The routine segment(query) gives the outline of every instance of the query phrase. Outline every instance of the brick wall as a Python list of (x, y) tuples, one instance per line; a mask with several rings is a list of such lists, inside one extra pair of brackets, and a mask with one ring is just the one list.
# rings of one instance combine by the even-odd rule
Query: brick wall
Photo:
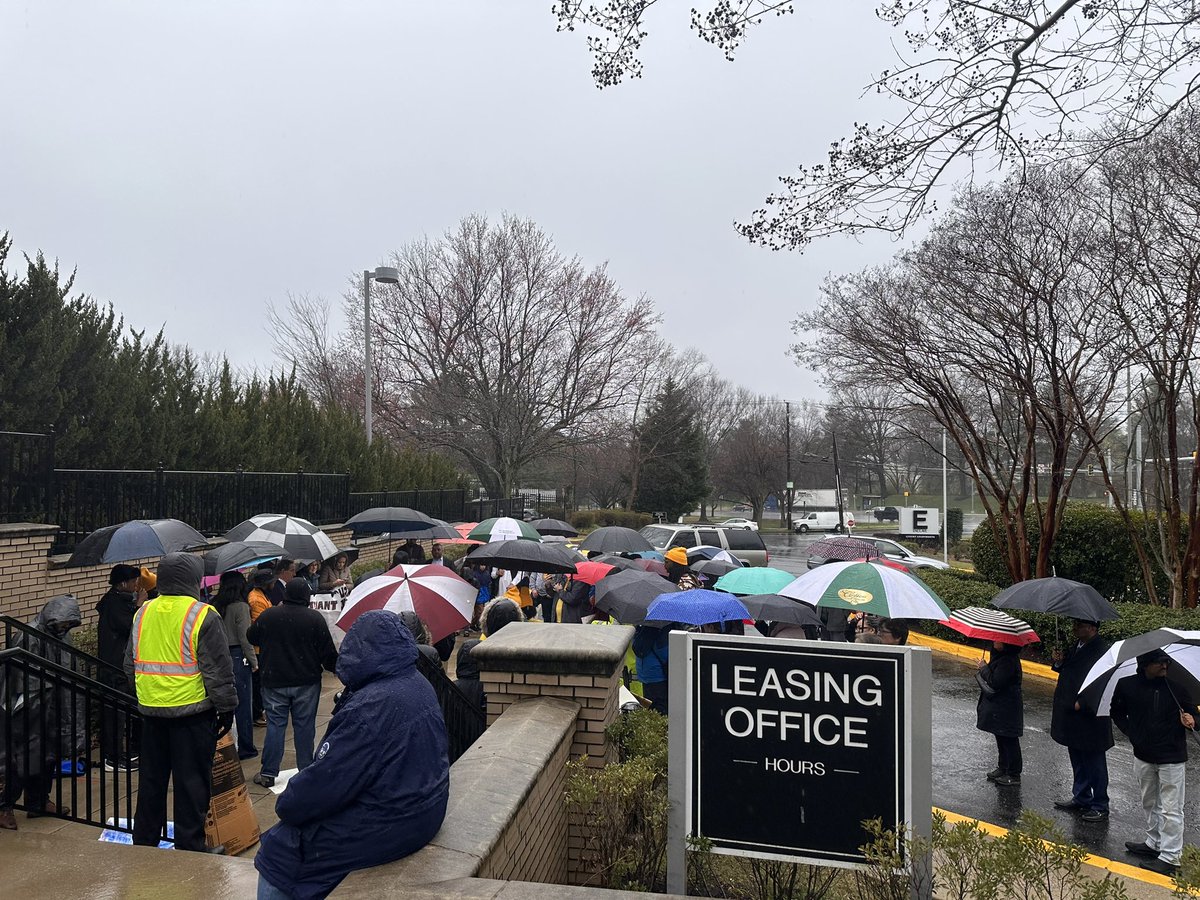
[[(108, 589), (108, 577), (112, 564), (78, 567), (67, 566), (68, 555), (48, 556), (58, 527), (26, 523), (0, 525), (0, 614), (23, 620), (32, 619), (50, 597), (71, 593), (79, 600), (84, 625), (94, 624), (97, 618), (96, 604)], [(388, 564), (396, 544), (384, 541), (367, 543), (360, 549), (360, 558), (382, 565)], [(351, 532), (341, 525), (323, 529), (340, 548), (351, 544)], [(126, 561), (156, 571), (158, 558)], [(424, 542), (428, 553), (430, 542)]]

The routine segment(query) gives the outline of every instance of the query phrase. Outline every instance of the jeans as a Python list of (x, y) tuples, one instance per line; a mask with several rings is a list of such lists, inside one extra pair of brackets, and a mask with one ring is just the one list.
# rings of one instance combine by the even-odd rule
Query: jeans
[(253, 720), (252, 708), (253, 700), (253, 680), (251, 667), (245, 659), (241, 646), (229, 646), (232, 663), (236, 690), (238, 698), (238, 703), (235, 714), (237, 737), (237, 749), (240, 758), (248, 758), (258, 754), (254, 743)]
[(1023, 761), (1019, 738), (995, 735), (998, 752), (998, 768), (1002, 775), (1018, 776), (1022, 774)]
[(259, 873), (257, 892), (257, 900), (292, 900), (292, 895), (285, 892), (275, 886)]
[(1068, 748), (1069, 755), (1074, 774), (1073, 799), (1079, 806), (1106, 813), (1109, 808), (1108, 785), (1109, 780), (1107, 766), (1106, 751), (1102, 750), (1088, 751)]
[(1178, 866), (1181, 860), (1184, 832), (1185, 763), (1161, 764), (1148, 763), (1134, 758), (1135, 773), (1141, 786), (1142, 804), (1147, 816), (1146, 846), (1159, 851), (1159, 859), (1163, 862)]
[(274, 688), (264, 686), (262, 690), (267, 720), (267, 730), (262, 755), (261, 774), (273, 777), (278, 776), (284, 748), (285, 734), (290, 712), (298, 769), (302, 770), (312, 763), (315, 739), (315, 718), (321, 690), (320, 682), (315, 684)]

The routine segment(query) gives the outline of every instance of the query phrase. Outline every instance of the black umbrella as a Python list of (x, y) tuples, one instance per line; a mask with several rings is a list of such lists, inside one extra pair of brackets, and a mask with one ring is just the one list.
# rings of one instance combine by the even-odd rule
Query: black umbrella
[(441, 522), (420, 511), (403, 507), (379, 507), (368, 509), (353, 516), (345, 522), (356, 534), (392, 534), (401, 533), (408, 538), (408, 532), (425, 530)]
[(370, 570), (362, 574), (357, 580), (357, 584), (360, 585), (371, 578), (385, 574), (389, 570), (385, 568), (382, 567)]
[(578, 557), (561, 545), (548, 544), (522, 539), (487, 543), (473, 549), (465, 558), (468, 563), (485, 563), (489, 565), (514, 571), (560, 574), (574, 573)]
[(614, 554), (605, 554), (592, 558), (591, 561), (606, 564), (619, 570), (624, 571), (636, 569), (640, 571), (644, 571), (638, 560)]
[(823, 622), (814, 608), (805, 603), (788, 599), (775, 594), (744, 596), (740, 598), (743, 604), (755, 620), (821, 627)]
[(257, 562), (274, 560), (283, 556), (283, 549), (276, 544), (268, 542), (248, 542), (232, 541), (208, 551), (204, 556), (204, 569), (205, 575), (211, 576), (246, 567)]
[(1091, 586), (1063, 578), (1052, 577), (1032, 579), (1017, 583), (997, 594), (992, 600), (992, 605), (1001, 609), (1049, 613), (1082, 620), (1093, 621), (1113, 620), (1119, 618), (1119, 612)]
[(731, 563), (726, 561), (713, 559), (714, 560), (703, 560), (692, 564), (688, 567), (696, 573), (708, 576), (715, 579), (743, 567), (739, 564)]
[(568, 523), (561, 520), (548, 518), (534, 520), (530, 524), (540, 535), (557, 535), (567, 537), (574, 537), (578, 535), (578, 531)]
[(634, 552), (655, 549), (638, 531), (620, 526), (605, 526), (597, 529), (585, 537), (579, 548), (585, 551), (597, 551), (609, 553)]
[(1173, 693), (1177, 703), (1181, 697), (1193, 703), (1200, 699), (1200, 631), (1184, 631), (1167, 628), (1160, 628), (1144, 634), (1118, 641), (1094, 664), (1081, 685), (1080, 695), (1099, 716), (1110, 715), (1110, 704), (1118, 681), (1137, 673), (1138, 656), (1155, 650), (1162, 650), (1170, 661), (1165, 678), (1174, 686)]
[(646, 619), (646, 612), (650, 604), (662, 594), (679, 591), (678, 586), (656, 574), (638, 569), (612, 573), (597, 582), (595, 594), (597, 608), (611, 615), (623, 624), (632, 625), (642, 624)]
[(155, 557), (174, 552), (205, 546), (209, 540), (189, 525), (176, 519), (152, 519), (131, 521), (99, 529), (93, 532), (77, 545), (68, 561), (68, 566), (85, 566)]
[(387, 540), (406, 540), (410, 539), (421, 540), (459, 540), (461, 536), (458, 531), (448, 524), (438, 523), (421, 529), (387, 534)]
[(225, 534), (226, 540), (247, 542), (260, 541), (270, 542), (282, 547), (285, 555), (293, 559), (327, 559), (337, 554), (337, 547), (329, 537), (317, 526), (305, 519), (285, 514), (268, 514), (257, 515), (239, 524)]

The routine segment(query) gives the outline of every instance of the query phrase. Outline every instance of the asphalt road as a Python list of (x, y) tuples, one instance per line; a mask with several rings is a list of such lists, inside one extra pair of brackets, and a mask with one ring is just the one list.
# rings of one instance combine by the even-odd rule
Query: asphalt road
[[(1001, 789), (986, 781), (985, 774), (996, 765), (994, 737), (975, 728), (975, 711), (978, 694), (971, 661), (933, 653), (933, 796), (937, 807), (1006, 827), (1013, 826), (1024, 807), (1044, 814), (1060, 825), (1068, 839), (1099, 855), (1136, 864), (1137, 859), (1124, 853), (1124, 841), (1144, 839), (1145, 821), (1140, 802), (1140, 793), (1133, 771), (1133, 752), (1121, 733), (1116, 733), (1117, 745), (1108, 753), (1110, 817), (1106, 824), (1086, 824), (1072, 814), (1054, 810), (1053, 800), (1069, 798), (1072, 776), (1066, 750), (1053, 742), (1048, 733), (1053, 682), (1028, 676), (1023, 685), (1026, 730), (1022, 742), (1024, 769), (1021, 786)], [(770, 565), (797, 574), (805, 572), (806, 547), (819, 536), (764, 535), (770, 555)], [(1200, 842), (1200, 790), (1189, 767), (1191, 786), (1185, 807), (1186, 843)], [(1191, 756), (1199, 757), (1195, 745)]]

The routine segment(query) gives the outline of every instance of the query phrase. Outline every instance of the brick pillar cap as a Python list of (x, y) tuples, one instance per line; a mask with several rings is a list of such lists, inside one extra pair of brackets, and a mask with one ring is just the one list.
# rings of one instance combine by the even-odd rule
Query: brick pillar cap
[(609, 676), (616, 672), (623, 661), (634, 632), (633, 627), (618, 625), (604, 626), (519, 622), (508, 624), (495, 634), (475, 646), (470, 653), (482, 671), (539, 673), (546, 674)]
[(51, 525), (32, 523), (5, 523), (0, 525), (0, 539), (5, 538), (32, 536), (51, 536), (56, 534), (60, 528), (56, 525)]

